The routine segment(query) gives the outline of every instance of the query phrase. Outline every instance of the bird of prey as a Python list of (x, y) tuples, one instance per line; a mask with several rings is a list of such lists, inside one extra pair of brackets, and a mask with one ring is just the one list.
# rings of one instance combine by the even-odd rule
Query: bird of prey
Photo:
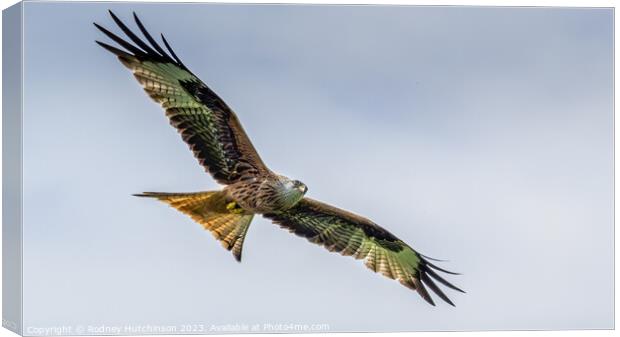
[(134, 12), (133, 16), (136, 24), (146, 41), (139, 37), (110, 11), (112, 19), (131, 42), (94, 23), (97, 28), (118, 45), (114, 46), (99, 41), (95, 42), (117, 56), (121, 63), (130, 70), (149, 96), (163, 107), (171, 125), (178, 131), (201, 165), (219, 183), (226, 186), (221, 190), (189, 193), (145, 192), (136, 196), (155, 198), (166, 203), (189, 216), (208, 230), (240, 261), (245, 235), (254, 216), (260, 215), (298, 235), (333, 252), (363, 260), (368, 268), (398, 281), (405, 286), (414, 290), (431, 305), (435, 305), (427, 287), (448, 304), (455, 306), (435, 282), (457, 291), (464, 292), (440, 276), (438, 272), (454, 274), (431, 263), (432, 259), (417, 252), (404, 242), (369, 219), (306, 197), (307, 187), (304, 183), (278, 174), (269, 169), (261, 159), (244, 130), (237, 116), (229, 106), (181, 62), (162, 34), (161, 38), (167, 52), (150, 35)]

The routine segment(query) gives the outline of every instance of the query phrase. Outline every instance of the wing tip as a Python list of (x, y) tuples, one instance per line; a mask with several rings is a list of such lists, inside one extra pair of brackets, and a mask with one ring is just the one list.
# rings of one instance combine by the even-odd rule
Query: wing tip
[(166, 54), (163, 50), (150, 35), (141, 22), (136, 12), (134, 10), (132, 13), (140, 31), (141, 31), (151, 45), (150, 46), (133, 32), (130, 28), (126, 26), (112, 10), (108, 9), (109, 14), (117, 25), (133, 43), (131, 43), (121, 38), (107, 29), (95, 22), (92, 23), (97, 29), (131, 53), (130, 56), (134, 56), (140, 59), (150, 59), (165, 62), (171, 62), (187, 70), (185, 66), (175, 54), (170, 47), (167, 41), (164, 41), (164, 43), (172, 55), (172, 57)]
[(92, 23), (95, 27), (101, 31), (105, 31), (105, 28), (104, 28), (99, 24), (96, 22), (92, 22)]
[(164, 196), (164, 194), (156, 192), (141, 192), (143, 193), (139, 193), (131, 194), (132, 196), (144, 198), (156, 198)]
[(165, 46), (169, 52), (172, 57), (179, 65), (184, 67), (184, 65), (182, 62), (175, 53), (167, 41), (163, 33), (160, 34)]
[(420, 279), (416, 277), (412, 277), (412, 281), (416, 291), (425, 301), (433, 306), (437, 306), (436, 305), (426, 288), (423, 284)]
[(460, 275), (460, 274), (449, 272), (435, 266), (427, 262), (423, 262), (420, 267), (420, 273), (422, 273), (428, 277), (433, 279), (437, 281), (447, 287), (454, 290), (462, 293), (466, 293), (466, 292), (448, 281), (442, 277), (433, 270), (434, 269), (440, 270), (452, 275)]
[(424, 286), (425, 285), (432, 290), (431, 291), (449, 305), (456, 307), (454, 303), (434, 281), (436, 281), (446, 287), (465, 294), (466, 292), (448, 281), (438, 274), (436, 271), (440, 271), (452, 275), (460, 275), (462, 274), (449, 271), (439, 267), (427, 260), (444, 261), (431, 258), (416, 252), (420, 258), (420, 262), (417, 268), (417, 275), (413, 276), (414, 282), (416, 289), (428, 303), (428, 301), (425, 295), (429, 295)]
[(428, 274), (422, 272), (421, 274), (420, 272), (420, 278), (421, 282), (427, 286), (438, 296), (445, 302), (453, 306), (454, 308), (454, 304), (451, 300), (437, 285), (429, 276)]
[(235, 259), (238, 263), (241, 263), (242, 261), (241, 254), (234, 254), (233, 252), (233, 255)]

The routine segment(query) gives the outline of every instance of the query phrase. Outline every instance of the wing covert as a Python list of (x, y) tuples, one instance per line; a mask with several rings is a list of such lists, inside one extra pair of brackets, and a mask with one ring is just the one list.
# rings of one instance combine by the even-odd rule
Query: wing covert
[(233, 110), (216, 94), (184, 65), (172, 50), (165, 38), (161, 36), (165, 46), (170, 55), (153, 39), (135, 13), (134, 18), (138, 27), (148, 42), (144, 42), (110, 11), (110, 15), (118, 26), (133, 43), (127, 41), (95, 23), (96, 27), (125, 50), (97, 41), (99, 45), (116, 55), (123, 64), (131, 70), (148, 95), (163, 107), (170, 122), (177, 130), (188, 145), (199, 162), (220, 184), (231, 184), (241, 179), (269, 173), (269, 170), (263, 162), (252, 144)]
[(286, 211), (262, 215), (292, 232), (307, 239), (311, 242), (321, 245), (333, 252), (363, 260), (368, 268), (385, 276), (397, 280), (407, 287), (417, 291), (428, 303), (434, 305), (434, 301), (429, 294), (426, 287), (430, 288), (435, 294), (449, 304), (455, 305), (437, 285), (435, 281), (451, 289), (464, 292), (440, 276), (436, 271), (440, 271), (450, 274), (456, 274), (437, 267), (402, 241), (389, 232), (368, 219), (306, 197), (294, 207)]

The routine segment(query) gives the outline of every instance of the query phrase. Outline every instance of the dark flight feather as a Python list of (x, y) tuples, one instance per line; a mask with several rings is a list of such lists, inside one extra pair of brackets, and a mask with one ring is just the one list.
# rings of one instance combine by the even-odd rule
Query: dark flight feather
[(165, 46), (172, 56), (176, 61), (177, 62), (182, 65), (183, 64), (180, 60), (176, 55), (172, 48), (170, 46), (162, 32), (161, 37)]
[(454, 304), (445, 294), (433, 281), (426, 273), (420, 273), (420, 278), (423, 284), (427, 286), (444, 301), (453, 306), (454, 306)]
[(132, 53), (136, 56), (140, 56), (144, 57), (148, 55), (145, 52), (119, 37), (101, 26), (96, 23), (93, 24), (97, 27), (97, 28), (111, 39), (120, 45), (128, 51)]
[(133, 16), (136, 23), (143, 35), (144, 35), (151, 45), (161, 56), (169, 59), (170, 58), (167, 54), (152, 37), (148, 31), (147, 31), (135, 12), (133, 12)]
[(143, 50), (148, 54), (156, 55), (157, 53), (150, 47), (145, 43), (130, 30), (112, 11), (109, 11), (109, 13), (115, 22), (128, 37)]
[(105, 43), (99, 41), (95, 41), (97, 44), (116, 55), (120, 57), (130, 57), (134, 56), (130, 54), (125, 51), (119, 49), (115, 47), (109, 45)]
[(424, 268), (424, 273), (428, 274), (437, 281), (450, 288), (457, 291), (464, 293), (466, 292), (457, 287), (450, 283), (440, 276), (433, 270), (429, 268)]

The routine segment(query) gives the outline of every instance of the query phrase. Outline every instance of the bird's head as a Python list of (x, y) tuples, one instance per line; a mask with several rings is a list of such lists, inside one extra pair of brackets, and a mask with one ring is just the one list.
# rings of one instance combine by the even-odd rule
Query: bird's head
[(305, 194), (308, 190), (307, 186), (302, 182), (298, 180), (292, 180), (293, 188), (294, 188), (299, 191), (302, 195), (306, 195)]
[(297, 204), (304, 196), (308, 189), (305, 184), (298, 180), (292, 180), (282, 176), (282, 192), (280, 195), (282, 203), (282, 208), (287, 209)]

